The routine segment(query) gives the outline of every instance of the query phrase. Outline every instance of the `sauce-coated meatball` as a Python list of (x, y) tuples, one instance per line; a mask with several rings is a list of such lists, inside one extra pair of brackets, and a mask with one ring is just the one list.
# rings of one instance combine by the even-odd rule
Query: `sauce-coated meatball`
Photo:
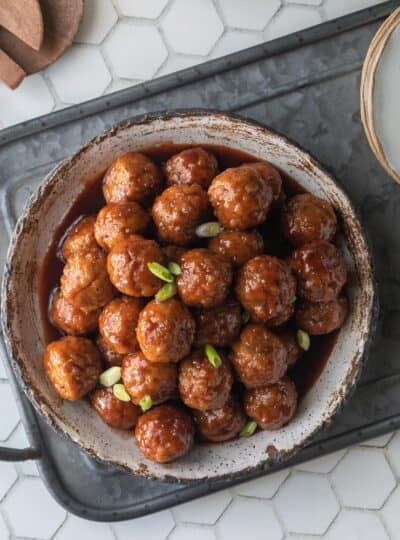
[(204, 411), (193, 411), (194, 417), (198, 430), (204, 439), (216, 442), (226, 441), (234, 438), (240, 433), (246, 422), (246, 417), (242, 407), (236, 397), (230, 396), (225, 404), (220, 408)]
[(198, 248), (186, 252), (180, 259), (181, 274), (178, 276), (176, 281), (179, 295), (185, 304), (196, 307), (210, 308), (221, 304), (227, 297), (232, 279), (232, 266), (226, 258), (207, 249), (203, 248)]
[(295, 310), (295, 303), (291, 303), (293, 304), (287, 304), (284, 308), (279, 315), (270, 319), (266, 322), (267, 326), (273, 328), (278, 327), (286, 323), (293, 317)]
[(262, 162), (245, 163), (240, 166), (244, 167), (248, 167), (252, 168), (258, 172), (261, 176), (271, 187), (273, 194), (273, 201), (276, 202), (282, 197), (282, 181), (281, 176), (278, 170), (269, 163), (265, 161), (260, 161)]
[(119, 354), (125, 354), (136, 351), (139, 347), (136, 335), (136, 328), (140, 312), (144, 305), (142, 299), (127, 297), (114, 298), (102, 311), (99, 318), (99, 330), (106, 345)]
[(92, 342), (86, 338), (70, 336), (67, 336), (47, 345), (43, 358), (44, 366), (47, 375), (62, 399), (73, 401), (80, 399), (94, 388), (98, 381), (101, 371), (102, 366), (100, 353)]
[(218, 164), (216, 158), (210, 153), (200, 147), (185, 149), (184, 150), (168, 159), (164, 167), (164, 172), (166, 176), (168, 185), (181, 184), (198, 184), (205, 189), (208, 188), (212, 180), (218, 174)]
[(193, 445), (194, 439), (194, 428), (193, 423), (188, 413), (171, 405), (160, 405), (143, 414), (139, 419), (135, 431), (135, 436), (138, 447), (147, 458), (153, 461), (161, 463), (171, 462), (187, 453)]
[(171, 298), (167, 300), (160, 302), (156, 300), (150, 301), (141, 312), (139, 316), (137, 328), (137, 337), (141, 350), (147, 359), (152, 362), (177, 362), (189, 354), (194, 339), (195, 327), (195, 323), (193, 318), (189, 311), (183, 303), (176, 298)]
[(96, 217), (94, 216), (86, 216), (80, 218), (72, 224), (67, 231), (62, 241), (60, 252), (61, 258), (67, 260), (72, 256), (79, 254), (84, 254), (91, 250), (98, 250), (99, 248), (94, 235), (94, 228)]
[(107, 203), (113, 203), (138, 202), (144, 205), (151, 203), (157, 193), (161, 191), (163, 184), (163, 176), (161, 170), (146, 156), (137, 152), (130, 152), (118, 157), (111, 166), (104, 177), (103, 184), (103, 193)]
[(296, 282), (288, 265), (283, 261), (277, 258), (266, 255), (261, 255), (250, 260), (240, 269), (235, 290), (238, 298), (245, 309), (255, 321), (266, 322), (282, 314), (295, 301), (296, 287)]
[(343, 257), (339, 250), (331, 243), (324, 241), (307, 244), (295, 250), (290, 257), (290, 265), (298, 280), (298, 292), (301, 297), (312, 302), (329, 302), (337, 296), (345, 283), (347, 278), (347, 271)]
[(144, 296), (147, 297), (152, 296), (162, 287), (163, 283), (159, 278), (152, 274), (148, 268), (147, 263), (152, 262), (156, 262), (160, 264), (164, 264), (165, 258), (161, 249), (155, 241), (145, 239), (137, 235), (131, 235), (130, 237), (117, 243), (111, 250), (108, 255), (107, 262), (107, 268), (111, 281), (118, 290), (124, 294), (131, 296), (138, 297)]
[(208, 248), (215, 253), (219, 253), (229, 259), (234, 266), (241, 266), (254, 257), (263, 253), (264, 245), (261, 235), (255, 230), (253, 231), (223, 231), (209, 241)]
[(168, 188), (160, 195), (156, 199), (152, 208), (152, 216), (161, 240), (182, 246), (188, 245), (196, 239), (196, 227), (200, 224), (207, 221), (210, 214), (210, 208), (207, 193), (197, 184), (190, 185), (174, 185)]
[(117, 243), (133, 234), (139, 234), (144, 232), (150, 223), (150, 218), (148, 213), (136, 202), (129, 202), (127, 203), (111, 203), (103, 207), (97, 216), (94, 228), (94, 232), (97, 243), (104, 249), (108, 251)]
[(311, 335), (320, 335), (329, 333), (341, 327), (345, 320), (348, 310), (348, 302), (346, 297), (342, 296), (326, 303), (304, 301), (300, 302), (297, 308), (295, 318), (297, 326)]
[(133, 403), (139, 405), (141, 399), (145, 396), (150, 396), (153, 404), (159, 404), (173, 397), (177, 390), (177, 369), (175, 364), (169, 363), (159, 363), (149, 362), (140, 351), (129, 355), (124, 358), (122, 364), (122, 380), (125, 387), (130, 396)]
[(279, 330), (278, 334), (281, 340), (285, 344), (287, 351), (287, 362), (289, 367), (293, 366), (298, 360), (302, 355), (304, 351), (300, 347), (297, 342), (296, 331), (287, 328), (282, 330)]
[(261, 429), (270, 430), (276, 430), (286, 425), (294, 416), (297, 406), (297, 392), (294, 384), (287, 376), (276, 383), (262, 388), (258, 388), (246, 391), (244, 399), (244, 405), (245, 411), (249, 417), (255, 420)]
[(131, 402), (125, 402), (120, 400), (113, 395), (112, 388), (98, 388), (90, 395), (90, 400), (93, 407), (102, 419), (102, 420), (113, 428), (127, 430), (133, 428), (136, 424), (140, 416), (141, 412), (140, 408)]
[(85, 312), (69, 303), (64, 297), (59, 289), (56, 289), (52, 295), (49, 312), (49, 316), (52, 323), (53, 324), (67, 334), (74, 335), (82, 335), (92, 333), (97, 329), (100, 310), (96, 310), (89, 312)]
[(74, 306), (86, 312), (97, 310), (112, 300), (115, 295), (115, 292), (107, 273), (106, 262), (106, 256), (102, 251), (98, 250), (71, 256), (64, 267), (61, 279), (61, 291), (66, 300)]
[(231, 299), (220, 306), (209, 309), (202, 309), (197, 311), (196, 316), (196, 330), (195, 343), (200, 346), (208, 344), (219, 347), (228, 347), (239, 335), (241, 327), (241, 309), (239, 303)]
[(260, 224), (265, 220), (273, 198), (273, 194), (271, 186), (264, 181), (259, 172), (252, 168), (248, 167), (228, 168), (213, 179), (208, 191), (209, 197), (215, 213), (219, 221), (224, 227), (242, 230), (254, 227)]
[(247, 388), (255, 388), (274, 383), (280, 379), (286, 372), (288, 367), (287, 358), (287, 351), (285, 346), (281, 339), (273, 332), (261, 324), (249, 324), (243, 330), (238, 341), (233, 344), (230, 359), (239, 378)]
[(329, 202), (308, 193), (293, 196), (288, 202), (282, 216), (282, 231), (286, 238), (296, 247), (312, 242), (322, 240), (330, 241), (336, 233), (337, 220), (334, 210)]
[(98, 335), (96, 339), (96, 345), (100, 352), (105, 363), (111, 366), (121, 366), (123, 358), (124, 358), (124, 354), (120, 354), (116, 352), (107, 346), (103, 339), (101, 335)]
[(216, 369), (209, 361), (203, 350), (196, 350), (189, 356), (182, 361), (179, 366), (179, 391), (182, 401), (189, 407), (203, 411), (222, 407), (228, 399), (233, 383), (233, 374), (229, 363), (221, 353), (222, 365)]

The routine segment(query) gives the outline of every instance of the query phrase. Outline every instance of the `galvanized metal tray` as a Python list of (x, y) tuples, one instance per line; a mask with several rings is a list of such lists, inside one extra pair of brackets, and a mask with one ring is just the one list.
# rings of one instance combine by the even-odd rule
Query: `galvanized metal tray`
[[(206, 107), (234, 112), (264, 123), (285, 134), (311, 152), (329, 169), (348, 193), (360, 215), (374, 253), (381, 308), (378, 327), (360, 383), (354, 395), (330, 427), (320, 434), (289, 463), (269, 465), (234, 478), (235, 483), (266, 474), (285, 466), (321, 455), (400, 427), (400, 370), (398, 366), (400, 343), (400, 237), (395, 232), (396, 220), (400, 218), (400, 189), (386, 174), (376, 161), (363, 134), (359, 113), (359, 80), (363, 59), (369, 44), (382, 19), (398, 5), (399, 1), (391, 1), (349, 16), (159, 79), (0, 131), (0, 260), (3, 264), (7, 240), (26, 200), (48, 171), (67, 155), (108, 127), (142, 113), (179, 108)], [(144, 479), (96, 462), (82, 453), (74, 444), (61, 438), (37, 416), (17, 385), (7, 363), (10, 380), (15, 392), (31, 448), (20, 450), (0, 448), (0, 460), (19, 460), (36, 458), (42, 478), (53, 495), (66, 509), (84, 518), (102, 521), (130, 519), (230, 486), (233, 480), (226, 479), (186, 484)]]

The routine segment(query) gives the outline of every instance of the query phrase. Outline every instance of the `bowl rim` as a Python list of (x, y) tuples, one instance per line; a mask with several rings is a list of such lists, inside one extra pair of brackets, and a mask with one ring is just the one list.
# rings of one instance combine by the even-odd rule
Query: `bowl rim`
[(251, 127), (255, 127), (300, 151), (322, 174), (329, 178), (340, 192), (359, 228), (359, 235), (365, 247), (364, 256), (368, 265), (368, 276), (371, 287), (368, 313), (364, 314), (366, 330), (363, 336), (362, 348), (348, 380), (344, 383), (341, 395), (328, 418), (322, 419), (302, 441), (292, 446), (291, 450), (271, 450), (254, 466), (244, 467), (238, 471), (217, 475), (210, 480), (228, 480), (235, 483), (249, 479), (249, 472), (252, 477), (259, 476), (274, 464), (281, 464), (287, 461), (310, 442), (316, 434), (327, 428), (349, 400), (357, 385), (368, 356), (376, 328), (379, 308), (375, 272), (370, 244), (358, 213), (355, 209), (347, 192), (331, 173), (308, 151), (288, 137), (260, 122), (241, 115), (214, 109), (190, 108), (157, 111), (136, 115), (105, 130), (80, 147), (71, 155), (64, 158), (52, 169), (46, 175), (25, 204), (23, 211), (16, 224), (8, 248), (1, 289), (1, 324), (8, 362), (11, 366), (18, 383), (38, 414), (63, 438), (71, 442), (100, 464), (110, 465), (127, 472), (163, 481), (193, 483), (202, 481), (198, 478), (174, 477), (170, 468), (160, 475), (147, 472), (145, 468), (134, 471), (126, 464), (99, 456), (91, 447), (86, 447), (82, 441), (74, 440), (52, 410), (46, 410), (42, 407), (40, 391), (25, 381), (22, 368), (23, 361), (19, 356), (15, 342), (11, 323), (12, 305), (10, 290), (13, 276), (15, 259), (21, 237), (26, 231), (32, 213), (56, 182), (58, 173), (78, 160), (82, 154), (105, 139), (133, 126), (145, 125), (158, 120), (168, 120), (193, 116), (198, 118), (210, 116), (215, 119), (232, 120)]

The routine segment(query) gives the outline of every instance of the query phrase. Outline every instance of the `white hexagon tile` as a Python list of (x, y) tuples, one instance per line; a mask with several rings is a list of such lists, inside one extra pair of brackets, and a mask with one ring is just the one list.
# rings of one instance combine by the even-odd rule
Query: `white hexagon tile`
[[(387, 434), (350, 449), (340, 451), (209, 496), (135, 521), (108, 524), (87, 522), (67, 513), (53, 500), (40, 480), (35, 462), (0, 464), (0, 540), (23, 538), (67, 540), (128, 540), (139, 538), (150, 540), (303, 540), (400, 540), (400, 434)], [(31, 118), (197, 64), (377, 3), (376, 0), (85, 0), (84, 18), (74, 44), (60, 60), (43, 73), (28, 77), (14, 93), (0, 83), (0, 129)], [(4, 369), (0, 363), (0, 444), (22, 448), (28, 444)], [(0, 255), (6, 251), (6, 232), (0, 235)]]

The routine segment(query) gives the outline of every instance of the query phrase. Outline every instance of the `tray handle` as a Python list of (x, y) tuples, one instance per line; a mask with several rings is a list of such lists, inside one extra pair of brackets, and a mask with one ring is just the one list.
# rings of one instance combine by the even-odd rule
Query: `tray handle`
[(21, 449), (12, 448), (8, 447), (0, 447), (0, 461), (13, 462), (17, 462), (30, 460), (39, 459), (41, 455), (40, 450), (34, 447), (29, 447)]

